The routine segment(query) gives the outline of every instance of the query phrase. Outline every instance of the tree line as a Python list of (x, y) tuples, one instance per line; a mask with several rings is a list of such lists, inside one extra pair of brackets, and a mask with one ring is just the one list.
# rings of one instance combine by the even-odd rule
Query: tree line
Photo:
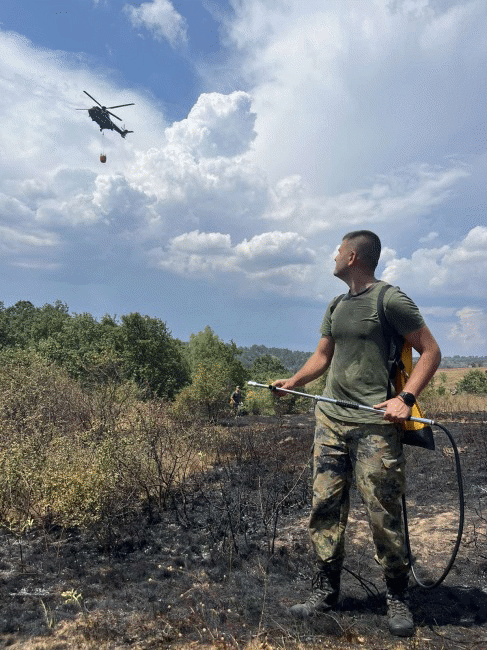
[(244, 366), (250, 368), (254, 362), (262, 357), (272, 357), (280, 362), (290, 373), (295, 373), (308, 359), (313, 352), (291, 350), (286, 348), (269, 347), (255, 344), (249, 347), (240, 347), (241, 352), (240, 357)]
[(452, 357), (444, 357), (440, 365), (440, 368), (465, 368), (469, 367), (474, 368), (478, 368), (487, 366), (487, 356), (464, 356), (456, 355)]
[(138, 388), (142, 396), (163, 398), (173, 400), (179, 395), (182, 403), (197, 394), (204, 402), (205, 394), (210, 402), (216, 394), (222, 396), (237, 385), (243, 386), (249, 378), (266, 381), (273, 377), (290, 376), (291, 370), (275, 356), (266, 352), (255, 354), (254, 345), (251, 358), (232, 341), (228, 344), (221, 340), (208, 325), (203, 331), (191, 335), (188, 343), (173, 337), (163, 320), (134, 312), (117, 319), (106, 314), (99, 321), (89, 313), (71, 314), (67, 305), (61, 301), (36, 307), (29, 301), (20, 301), (9, 307), (0, 302), (0, 352), (11, 355), (21, 350), (36, 354), (62, 367), (85, 387), (96, 386), (108, 381), (132, 381)]

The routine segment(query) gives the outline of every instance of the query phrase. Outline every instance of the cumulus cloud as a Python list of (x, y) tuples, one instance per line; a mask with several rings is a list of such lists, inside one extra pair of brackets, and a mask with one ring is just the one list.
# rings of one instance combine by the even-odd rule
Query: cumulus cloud
[(430, 160), (433, 151), (436, 160), (460, 151), (475, 152), (477, 138), (467, 125), (474, 123), (482, 130), (484, 115), (481, 93), (472, 93), (471, 79), (486, 62), (484, 36), (487, 25), (487, 5), (477, 0), (447, 2), (357, 2), (353, 0), (310, 0), (306, 3), (278, 1), (253, 0), (234, 4), (236, 17), (228, 24), (229, 38), (243, 60), (241, 66), (251, 84), (258, 136), (255, 142), (256, 160), (271, 171), (273, 180), (298, 172), (310, 183), (314, 191), (336, 194), (364, 184), (364, 179), (411, 162)]
[(206, 254), (211, 254), (231, 252), (231, 240), (230, 235), (219, 233), (201, 233), (197, 230), (189, 233), (184, 233), (170, 240), (168, 248), (172, 253), (176, 252), (189, 254), (197, 252), (202, 252)]
[(197, 157), (213, 158), (221, 156), (226, 157), (233, 157), (247, 151), (256, 134), (254, 130), (255, 114), (250, 111), (251, 97), (243, 91), (235, 91), (228, 95), (224, 95), (220, 93), (207, 93), (200, 95), (196, 103), (189, 113), (188, 117), (166, 129), (167, 141), (179, 149), (185, 149)]
[[(232, 245), (230, 235), (219, 233), (204, 233), (197, 230), (176, 236), (170, 240), (166, 248), (157, 248), (150, 251), (149, 255), (154, 265), (180, 275), (211, 278), (215, 277), (215, 272), (239, 274), (242, 282), (260, 279), (266, 285), (288, 285), (292, 281), (294, 286), (306, 273), (305, 267), (314, 264), (316, 254), (307, 246), (304, 238), (293, 232), (266, 232)], [(257, 292), (262, 286), (254, 286)]]
[[(6, 226), (8, 220), (47, 229), (58, 228), (54, 248), (64, 241), (79, 241), (79, 228), (89, 229), (84, 240), (92, 264), (105, 259), (106, 238), (110, 232), (110, 249), (126, 252), (125, 246), (130, 242), (137, 260), (148, 261), (157, 268), (191, 278), (216, 277), (218, 273), (252, 279), (254, 288), (326, 299), (319, 287), (324, 268), (344, 228), (368, 227), (398, 219), (406, 225), (446, 201), (454, 188), (468, 173), (466, 166), (453, 163), (446, 167), (417, 165), (376, 177), (366, 188), (334, 195), (316, 194), (300, 174), (286, 176), (272, 184), (253, 156), (256, 117), (250, 94), (240, 91), (202, 94), (184, 119), (152, 133), (153, 124), (163, 124), (162, 118), (148, 119), (151, 129), (138, 123), (137, 144), (116, 139), (118, 164), (116, 171), (99, 167), (95, 137), (68, 162), (44, 158), (48, 144), (31, 149), (30, 159), (38, 171), (30, 172), (21, 148), (0, 183), (0, 213)], [(12, 37), (11, 44), (24, 79), (45, 104), (57, 93), (68, 97), (73, 87), (61, 88), (57, 79), (61, 61), (42, 52), (37, 56), (52, 92), (45, 94), (26, 64), (31, 52), (27, 43)], [(84, 113), (69, 108), (62, 113), (67, 133), (59, 139), (69, 150), (68, 137), (77, 142), (86, 141), (86, 130), (91, 126)], [(117, 96), (117, 88), (99, 89), (91, 78), (85, 85), (97, 96)], [(73, 63), (70, 79), (78, 75), (77, 84), (85, 84), (84, 73)], [(20, 112), (27, 110), (23, 94), (15, 98)], [(25, 141), (36, 137), (37, 125), (31, 125)], [(154, 139), (154, 146), (139, 146)], [(148, 107), (142, 99), (143, 116)], [(15, 164), (22, 173), (15, 174)]]
[(2, 226), (0, 228), (0, 248), (5, 252), (10, 254), (34, 248), (45, 247), (52, 247), (58, 244), (58, 237), (53, 233), (47, 233), (37, 230), (23, 231), (13, 228)]
[(454, 342), (462, 351), (475, 355), (482, 354), (478, 352), (483, 349), (487, 340), (487, 313), (481, 308), (464, 307), (456, 312), (457, 322), (453, 324), (447, 337)]
[[(252, 288), (323, 300), (328, 298), (322, 279), (334, 247), (345, 229), (379, 226), (393, 221), (405, 229), (449, 199), (455, 187), (469, 174), (467, 166), (455, 162), (443, 167), (422, 163), (377, 176), (360, 189), (334, 194), (317, 193), (301, 174), (291, 174), (272, 182), (254, 155), (257, 115), (249, 92), (203, 93), (185, 118), (167, 127), (162, 117), (142, 98), (130, 92), (122, 96), (114, 85), (101, 85), (78, 64), (57, 54), (34, 50), (25, 39), (2, 34), (8, 54), (0, 103), (12, 102), (12, 113), (20, 114), (23, 131), (18, 137), (28, 143), (25, 150), (16, 138), (14, 147), (4, 139), (14, 135), (13, 123), (0, 133), (4, 147), (14, 153), (0, 183), (0, 217), (4, 226), (35, 234), (50, 245), (33, 247), (32, 263), (39, 264), (39, 251), (47, 250), (50, 263), (55, 249), (59, 251), (55, 262), (62, 266), (69, 242), (79, 245), (81, 232), (91, 266), (105, 261), (108, 235), (112, 254), (128, 255), (126, 247), (130, 243), (136, 261), (190, 278), (239, 277), (252, 280)], [(73, 98), (87, 99), (78, 88), (87, 87), (95, 97), (118, 97), (137, 102), (136, 140), (109, 139), (118, 163), (114, 170), (98, 165), (99, 140), (84, 112), (74, 110)], [(404, 262), (393, 253), (383, 259), (389, 275)], [(30, 106), (25, 97), (36, 97), (36, 124), (28, 120)], [(60, 71), (68, 65), (70, 74), (67, 80), (59, 81)], [(15, 90), (14, 78), (21, 78), (21, 91)], [(54, 126), (46, 120), (55, 113)], [(26, 249), (22, 251), (22, 264), (26, 263)]]
[(463, 165), (454, 164), (446, 168), (433, 168), (427, 164), (411, 165), (406, 169), (387, 175), (380, 175), (370, 187), (330, 196), (313, 195), (310, 190), (298, 175), (286, 178), (277, 183), (272, 194), (272, 203), (266, 217), (270, 219), (287, 220), (301, 224), (301, 228), (309, 234), (328, 230), (340, 223), (346, 227), (361, 224), (376, 224), (387, 223), (397, 218), (410, 220), (428, 214), (450, 196), (456, 184), (470, 174)]
[(128, 15), (131, 22), (134, 27), (144, 27), (158, 40), (167, 40), (173, 47), (187, 42), (187, 29), (185, 19), (177, 12), (172, 3), (168, 0), (152, 0), (152, 2), (145, 2), (137, 6), (126, 4), (124, 9)]
[(471, 295), (481, 299), (487, 297), (487, 287), (484, 282), (479, 282), (478, 279), (487, 277), (487, 228), (483, 226), (475, 226), (462, 241), (455, 245), (446, 245), (436, 248), (422, 248), (414, 251), (410, 257), (393, 257), (388, 259), (381, 277), (392, 284), (405, 283), (415, 292), (420, 294), (431, 293), (446, 295)]
[[(0, 109), (3, 116), (0, 146), (10, 156), (0, 166), (0, 223), (20, 231), (34, 227), (39, 234), (45, 229), (47, 239), (51, 228), (57, 228), (56, 246), (60, 250), (62, 241), (79, 240), (79, 228), (90, 228), (86, 235), (96, 247), (98, 238), (93, 228), (109, 229), (114, 240), (126, 241), (129, 234), (134, 247), (154, 244), (154, 239), (168, 239), (192, 229), (211, 230), (223, 228), (239, 237), (239, 230), (261, 216), (268, 199), (268, 187), (264, 173), (245, 157), (255, 135), (253, 128), (255, 117), (251, 110), (251, 97), (242, 91), (227, 94), (209, 93), (200, 97), (185, 119), (167, 128), (163, 117), (139, 94), (120, 90), (108, 81), (102, 83), (75, 57), (34, 48), (27, 40), (15, 35), (0, 32), (0, 44), (5, 55), (0, 63)], [(136, 101), (136, 120), (129, 125), (137, 132), (132, 141), (107, 134), (102, 145), (101, 136), (84, 111), (74, 109), (93, 103), (81, 92), (82, 87), (99, 99), (113, 98)], [(101, 168), (98, 158), (102, 146), (108, 149), (108, 165)]]
[(427, 243), (433, 241), (433, 240), (438, 238), (439, 234), (440, 233), (436, 232), (433, 231), (428, 233), (428, 234), (424, 236), (419, 238), (419, 242), (422, 243)]
[(283, 232), (273, 231), (254, 236), (250, 240), (246, 239), (235, 247), (235, 252), (241, 260), (241, 265), (248, 269), (260, 270), (264, 267), (286, 267), (292, 265), (313, 264), (316, 257), (315, 252), (307, 246), (307, 242), (305, 238), (293, 232)]

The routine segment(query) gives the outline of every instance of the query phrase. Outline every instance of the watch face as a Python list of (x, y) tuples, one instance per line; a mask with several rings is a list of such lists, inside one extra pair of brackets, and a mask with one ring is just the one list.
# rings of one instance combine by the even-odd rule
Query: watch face
[(410, 407), (414, 405), (415, 401), (415, 398), (413, 394), (405, 392), (401, 392), (400, 395), (406, 404), (406, 405), (410, 406)]

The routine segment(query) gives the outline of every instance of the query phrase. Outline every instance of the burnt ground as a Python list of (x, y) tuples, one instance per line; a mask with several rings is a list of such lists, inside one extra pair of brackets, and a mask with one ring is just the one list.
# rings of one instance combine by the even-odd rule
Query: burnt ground
[[(364, 648), (378, 650), (405, 648), (487, 648), (487, 443), (484, 419), (467, 415), (452, 422), (441, 421), (452, 431), (460, 451), (465, 487), (465, 531), (456, 562), (441, 586), (429, 591), (411, 583), (412, 608), (417, 625), (416, 637), (399, 641), (388, 634), (385, 618), (384, 585), (374, 555), (362, 504), (354, 491), (348, 529), (347, 558), (338, 608), (309, 622), (295, 622), (286, 615), (286, 608), (308, 596), (313, 567), (306, 527), (311, 493), (309, 454), (312, 442), (313, 416), (297, 415), (278, 418), (239, 417), (226, 423), (226, 445), (219, 460), (203, 475), (194, 477), (168, 504), (156, 520), (149, 523), (145, 514), (117, 529), (89, 534), (74, 530), (29, 530), (17, 537), (4, 529), (0, 538), (0, 647), (60, 650), (66, 648), (148, 648), (210, 646), (214, 648)], [(408, 447), (408, 509), (411, 540), (417, 574), (424, 582), (439, 578), (453, 549), (458, 521), (458, 499), (454, 462), (447, 436), (437, 431), (435, 452)]]

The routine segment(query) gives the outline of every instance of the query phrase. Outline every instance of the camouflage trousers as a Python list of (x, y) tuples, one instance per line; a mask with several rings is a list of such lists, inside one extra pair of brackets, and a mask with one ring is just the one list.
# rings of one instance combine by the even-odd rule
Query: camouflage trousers
[(345, 530), (349, 511), (349, 494), (354, 472), (356, 484), (365, 505), (376, 551), (376, 558), (388, 578), (400, 577), (409, 571), (409, 565), (403, 532), (401, 499), (405, 486), (405, 463), (400, 436), (394, 425), (347, 423), (328, 418), (317, 408), (317, 416), (314, 446), (313, 497), (309, 528), (313, 546), (323, 568), (340, 570), (344, 559)]

